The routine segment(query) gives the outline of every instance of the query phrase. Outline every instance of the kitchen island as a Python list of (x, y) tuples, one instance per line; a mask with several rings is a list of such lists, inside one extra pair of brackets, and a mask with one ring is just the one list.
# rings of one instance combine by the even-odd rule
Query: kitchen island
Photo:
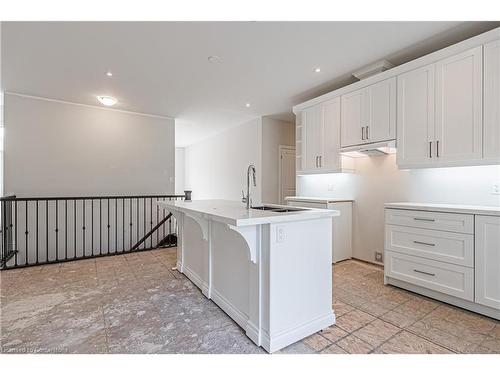
[(178, 223), (177, 269), (198, 286), (206, 297), (212, 300), (245, 330), (248, 337), (255, 343), (269, 352), (274, 352), (335, 323), (335, 318), (332, 308), (332, 217), (340, 215), (338, 211), (330, 210), (297, 208), (286, 206), (266, 206), (247, 210), (241, 202), (222, 200), (203, 200), (199, 201), (180, 201), (156, 202), (160, 206), (171, 211)]

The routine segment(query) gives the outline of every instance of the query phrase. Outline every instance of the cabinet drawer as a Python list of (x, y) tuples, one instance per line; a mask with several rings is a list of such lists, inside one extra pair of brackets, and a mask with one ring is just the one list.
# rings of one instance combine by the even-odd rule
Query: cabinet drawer
[(474, 273), (473, 268), (465, 267), (431, 260), (394, 252), (390, 251), (385, 251), (385, 267), (384, 271), (386, 276), (390, 277), (443, 293), (464, 299), (470, 301), (474, 301), (474, 286), (473, 282), (474, 278)]
[(393, 209), (385, 209), (385, 220), (386, 224), (400, 225), (419, 228), (448, 231), (452, 232), (472, 234), (474, 229), (473, 221), (473, 215), (465, 214), (450, 213), (427, 211)]
[(385, 249), (392, 251), (425, 258), (464, 266), (473, 267), (474, 251), (474, 236), (470, 234), (457, 233), (392, 225), (386, 225), (385, 232)]

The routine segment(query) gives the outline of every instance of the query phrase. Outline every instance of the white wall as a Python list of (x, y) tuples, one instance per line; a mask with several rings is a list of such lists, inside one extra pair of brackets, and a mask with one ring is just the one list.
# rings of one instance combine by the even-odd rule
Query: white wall
[(247, 168), (249, 164), (255, 164), (257, 172), (257, 188), (252, 188), (252, 194), (254, 203), (261, 201), (262, 181), (261, 154), (262, 132), (262, 120), (258, 118), (217, 134), (198, 143), (189, 146), (185, 148), (186, 171), (185, 181), (186, 189), (193, 190), (193, 199), (218, 199), (241, 200), (241, 191), (246, 189), (246, 180)]
[(262, 201), (268, 203), (274, 203), (279, 204), (279, 145), (295, 146), (295, 123), (277, 120), (267, 117), (262, 117)]
[(353, 254), (356, 258), (374, 262), (374, 251), (383, 251), (384, 239), (384, 203), (402, 201), (500, 206), (500, 196), (491, 194), (493, 184), (500, 184), (500, 166), (488, 166), (449, 168), (442, 168), (415, 170), (398, 170), (395, 163), (396, 155), (365, 158), (358, 158), (355, 162), (356, 174), (336, 174), (312, 176), (297, 176), (297, 194), (307, 196), (320, 196), (336, 198), (347, 198), (354, 199), (353, 226)]
[(55, 196), (101, 194), (124, 194), (172, 193), (174, 189), (174, 121), (170, 119), (101, 108), (20, 96), (5, 93), (5, 192), (13, 192), (20, 196)]
[(176, 194), (184, 194), (185, 186), (185, 148), (181, 147), (176, 147), (175, 150), (175, 190)]

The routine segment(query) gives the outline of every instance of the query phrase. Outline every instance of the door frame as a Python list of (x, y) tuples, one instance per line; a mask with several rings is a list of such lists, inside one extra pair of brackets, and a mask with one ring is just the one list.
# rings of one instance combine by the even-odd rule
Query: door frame
[[(282, 195), (282, 180), (281, 176), (282, 172), (282, 163), (281, 163), (283, 151), (287, 150), (288, 151), (293, 151), (295, 156), (296, 154), (296, 146), (288, 145), (279, 145), (278, 150), (278, 199), (280, 203), (278, 204), (281, 204), (284, 197), (280, 196)], [(297, 170), (297, 166), (295, 164), (295, 175)]]

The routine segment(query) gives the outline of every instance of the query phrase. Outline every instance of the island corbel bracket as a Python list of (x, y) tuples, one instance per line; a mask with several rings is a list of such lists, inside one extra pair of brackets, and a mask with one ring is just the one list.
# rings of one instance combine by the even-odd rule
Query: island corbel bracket
[(185, 215), (195, 221), (200, 227), (202, 232), (203, 240), (208, 241), (209, 224), (207, 223), (209, 222), (208, 217), (209, 216), (205, 217), (205, 215), (199, 215), (188, 212), (185, 212)]
[(250, 261), (255, 264), (257, 263), (257, 252), (260, 244), (259, 237), (259, 231), (258, 226), (253, 225), (247, 226), (241, 226), (239, 227), (228, 224), (228, 227), (232, 230), (238, 233), (242, 236), (246, 243), (249, 249), (250, 257)]

